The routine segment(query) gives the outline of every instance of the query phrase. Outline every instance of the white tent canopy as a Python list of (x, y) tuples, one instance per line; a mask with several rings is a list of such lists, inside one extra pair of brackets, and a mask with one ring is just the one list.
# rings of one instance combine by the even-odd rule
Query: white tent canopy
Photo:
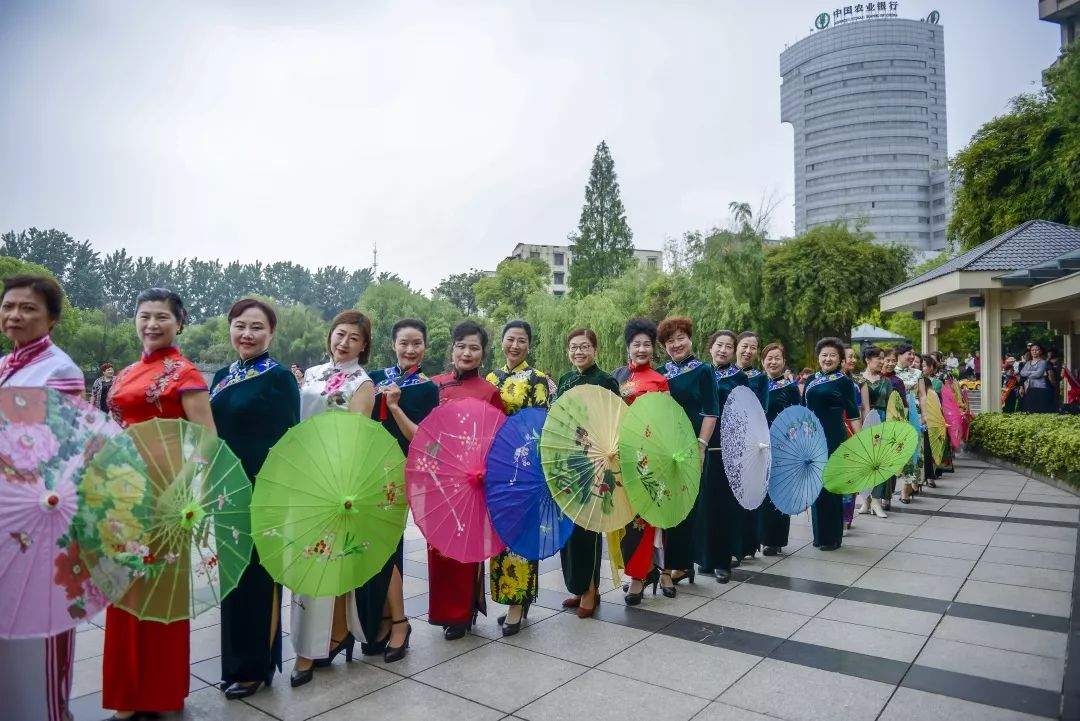
[(890, 343), (894, 344), (902, 342), (909, 341), (909, 339), (882, 328), (869, 324), (865, 323), (857, 326), (851, 329), (850, 339), (854, 343)]

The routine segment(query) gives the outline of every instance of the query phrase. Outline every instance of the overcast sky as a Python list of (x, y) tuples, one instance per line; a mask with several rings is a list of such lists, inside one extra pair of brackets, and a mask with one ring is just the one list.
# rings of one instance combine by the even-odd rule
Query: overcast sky
[[(774, 236), (792, 233), (792, 130), (779, 121), (778, 53), (809, 33), (815, 14), (844, 3), (797, 0), (432, 1), (60, 2), (0, 0), (0, 230), (57, 227), (106, 251), (123, 247), (135, 255), (213, 257), (355, 267), (368, 266), (377, 240), (380, 270), (396, 271), (418, 288), (429, 289), (450, 272), (494, 267), (518, 242), (559, 243), (576, 227), (592, 155), (601, 138), (610, 144), (636, 246), (658, 249), (667, 237), (725, 222), (729, 200), (757, 201), (767, 191), (783, 195), (772, 228)], [(963, 146), (981, 123), (1004, 110), (1010, 97), (1033, 88), (1058, 51), (1058, 27), (1038, 20), (1036, 0), (901, 0), (900, 15), (917, 19), (938, 8), (945, 33), (949, 154)]]

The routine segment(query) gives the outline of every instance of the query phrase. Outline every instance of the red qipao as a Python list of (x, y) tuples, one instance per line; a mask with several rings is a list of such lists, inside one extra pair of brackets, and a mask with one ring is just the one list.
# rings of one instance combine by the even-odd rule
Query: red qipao
[[(621, 546), (622, 553), (626, 562), (625, 569), (627, 576), (642, 581), (653, 567), (653, 553), (656, 529), (636, 515), (627, 528)], [(613, 374), (620, 384), (620, 392), (627, 404), (631, 404), (640, 396), (650, 392), (668, 392), (669, 388), (666, 378), (647, 363), (619, 369)]]
[[(429, 623), (442, 626), (469, 624), (478, 610), (486, 614), (483, 568), (483, 563), (462, 563), (445, 556), (429, 545), (428, 553), (429, 607)], [(462, 399), (471, 398), (488, 402), (501, 412), (505, 411), (498, 389), (479, 375), (477, 369), (463, 373), (451, 372), (434, 376), (432, 380), (439, 389), (439, 405)]]
[[(167, 712), (181, 709), (189, 689), (189, 622), (185, 620), (166, 624), (152, 621), (141, 621), (131, 614), (115, 607), (107, 609), (103, 669), (103, 708), (111, 709)], [(155, 418), (185, 418), (181, 398), (185, 392), (207, 392), (207, 385), (197, 368), (173, 346), (144, 356), (116, 376), (108, 397), (108, 405), (115, 419), (124, 427)]]

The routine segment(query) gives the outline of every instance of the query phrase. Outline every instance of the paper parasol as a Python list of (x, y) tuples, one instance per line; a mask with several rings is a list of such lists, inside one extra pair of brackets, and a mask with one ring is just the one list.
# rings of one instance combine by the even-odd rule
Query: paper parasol
[(0, 388), (0, 638), (25, 638), (51, 636), (68, 630), (99, 612), (108, 601), (91, 580), (71, 531), (71, 521), (77, 510), (77, 489), (88, 459), (121, 429), (104, 414), (75, 397), (44, 388)]
[(897, 420), (887, 422), (860, 431), (843, 442), (830, 456), (823, 473), (823, 483), (826, 490), (836, 494), (852, 494), (871, 489), (899, 473), (909, 460), (918, 443), (917, 435), (911, 425)]
[(624, 526), (635, 516), (622, 480), (618, 443), (619, 425), (627, 407), (619, 396), (604, 388), (594, 385), (582, 385), (573, 388), (559, 397), (549, 412), (541, 437), (541, 459), (550, 492), (565, 514), (580, 527), (597, 532), (609, 532)]
[(484, 561), (506, 548), (494, 527), (488, 511), (485, 492), (486, 458), (495, 436), (507, 417), (490, 404), (477, 399), (468, 398), (451, 402), (436, 408), (421, 422), (410, 444), (406, 467), (406, 488), (414, 519), (430, 544), (444, 555), (464, 563)]
[(619, 432), (619, 450), (623, 481), (632, 507), (642, 519), (657, 528), (672, 528), (685, 519), (694, 507), (700, 484), (701, 464), (698, 440), (686, 414), (676, 401), (667, 393), (646, 393), (636, 399), (623, 416)]
[(544, 408), (528, 407), (510, 416), (497, 433), (487, 456), (485, 486), (488, 508), (493, 524), (500, 537), (513, 552), (531, 560), (541, 560), (557, 553), (565, 545), (575, 526), (563, 513), (549, 491), (540, 460), (539, 443), (547, 412)]
[(353, 412), (328, 411), (316, 415), (289, 429), (270, 451), (257, 476), (252, 503), (252, 530), (260, 561), (271, 577), (297, 594), (315, 597), (337, 596), (358, 587), (380, 571), (400, 541), (408, 515), (404, 486), (404, 456), (394, 438), (377, 422)]
[(752, 510), (760, 506), (767, 494), (771, 467), (771, 447), (769, 427), (760, 403), (755, 394), (748, 387), (740, 386), (733, 389), (727, 398), (721, 418), (721, 452), (728, 481), (736, 500), (746, 509)]
[(250, 516), (251, 483), (233, 452), (207, 427), (179, 419), (154, 419), (129, 427), (109, 441), (92, 459), (79, 488), (80, 506), (73, 525), (83, 559), (94, 581), (114, 605), (142, 619), (165, 623), (192, 618), (213, 606), (235, 588), (251, 557)]
[(823, 428), (814, 414), (803, 406), (792, 406), (783, 410), (774, 420), (770, 430), (772, 466), (768, 495), (776, 508), (789, 515), (796, 515), (806, 510), (818, 497), (822, 488), (822, 474), (828, 459), (828, 450)]

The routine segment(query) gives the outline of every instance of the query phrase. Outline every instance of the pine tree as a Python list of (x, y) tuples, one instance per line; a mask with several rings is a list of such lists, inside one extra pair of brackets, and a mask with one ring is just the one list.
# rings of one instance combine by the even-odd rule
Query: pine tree
[(604, 282), (620, 275), (634, 263), (632, 235), (621, 199), (612, 157), (606, 142), (602, 141), (597, 148), (593, 161), (577, 232), (569, 237), (573, 254), (570, 269), (569, 284), (574, 295), (585, 295), (593, 292)]

